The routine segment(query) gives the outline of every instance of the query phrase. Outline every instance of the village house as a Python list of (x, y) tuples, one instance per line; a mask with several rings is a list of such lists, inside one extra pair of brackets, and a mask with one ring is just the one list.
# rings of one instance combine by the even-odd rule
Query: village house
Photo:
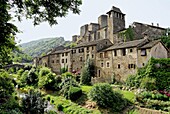
[(168, 49), (164, 45), (158, 38), (164, 34), (165, 34), (166, 30), (165, 28), (161, 28), (158, 24), (156, 26), (152, 25), (145, 24), (136, 22), (129, 26), (133, 33), (133, 39), (128, 39), (123, 35), (119, 35), (129, 30), (125, 28), (125, 16), (120, 9), (113, 6), (110, 11), (105, 14), (98, 17), (98, 23), (94, 23), (86, 24), (80, 27), (80, 35), (74, 35), (71, 41), (77, 44), (74, 48), (67, 48), (60, 46), (56, 48), (51, 51), (46, 55), (42, 57), (38, 57), (33, 60), (36, 65), (40, 65), (48, 67), (52, 69), (52, 71), (58, 74), (60, 73), (60, 68), (67, 67), (69, 72), (73, 72), (79, 74), (81, 73), (81, 70), (84, 66), (88, 59), (92, 60), (95, 67), (95, 74), (92, 79), (92, 83), (103, 82), (107, 82), (111, 83), (114, 77), (118, 81), (125, 81), (128, 75), (135, 74), (138, 68), (140, 68), (146, 65), (148, 61), (151, 57), (158, 58), (168, 58)]

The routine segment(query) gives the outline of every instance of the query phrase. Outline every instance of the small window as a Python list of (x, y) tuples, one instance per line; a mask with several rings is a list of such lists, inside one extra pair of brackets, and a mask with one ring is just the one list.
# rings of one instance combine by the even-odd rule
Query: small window
[(120, 64), (118, 64), (118, 69), (120, 69)]
[(100, 70), (98, 70), (98, 75), (100, 78), (101, 73), (100, 75)]
[(89, 50), (89, 47), (87, 47), (87, 50)]
[(64, 53), (62, 53), (62, 57), (64, 57)]
[(67, 64), (67, 60), (66, 58), (66, 62)]
[(130, 53), (133, 52), (133, 49), (130, 49)]
[(128, 66), (129, 70), (131, 67), (131, 65), (129, 63)]
[(80, 62), (84, 61), (83, 60), (82, 56), (81, 58), (80, 56)]
[(106, 44), (107, 46), (107, 41)]
[(110, 67), (110, 65), (108, 61), (106, 66), (109, 67)]
[(52, 63), (54, 63), (54, 60), (52, 60)]
[(56, 60), (56, 63), (59, 63), (59, 60)]
[(145, 66), (145, 63), (141, 64), (144, 66)]
[(92, 45), (92, 50), (94, 50), (94, 47)]
[(68, 53), (65, 53), (65, 56), (68, 56)]
[(92, 53), (92, 58), (94, 58), (94, 55)]
[(126, 49), (122, 49), (122, 56), (125, 56), (126, 54)]
[(104, 52), (104, 57), (107, 58), (108, 58), (108, 53), (106, 52)]
[(117, 56), (117, 50), (114, 50), (114, 56)]
[(146, 56), (147, 54), (146, 53), (146, 49), (141, 49), (141, 56)]
[(62, 63), (64, 63), (64, 59), (62, 59)]
[(103, 67), (103, 63), (101, 63), (101, 67)]
[(100, 53), (100, 58), (103, 58), (103, 53)]
[(59, 54), (57, 54), (57, 57), (59, 57)]

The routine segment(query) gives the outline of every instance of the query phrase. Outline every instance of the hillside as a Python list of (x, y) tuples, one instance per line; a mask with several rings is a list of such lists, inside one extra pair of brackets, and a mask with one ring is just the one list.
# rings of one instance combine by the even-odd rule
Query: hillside
[(69, 41), (65, 41), (63, 37), (58, 37), (54, 38), (46, 38), (33, 41), (26, 43), (21, 44), (21, 48), (23, 51), (25, 53), (33, 57), (36, 57), (42, 55), (40, 54), (44, 54), (46, 53), (51, 49), (58, 46), (63, 45), (69, 44), (71, 42)]

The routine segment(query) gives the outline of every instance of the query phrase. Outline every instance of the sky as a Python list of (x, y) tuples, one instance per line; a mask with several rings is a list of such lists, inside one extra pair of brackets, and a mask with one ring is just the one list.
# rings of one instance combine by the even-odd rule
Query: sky
[(19, 43), (25, 43), (30, 41), (37, 40), (43, 38), (60, 37), (60, 36), (65, 38), (65, 40), (71, 40), (73, 35), (79, 35), (80, 33), (80, 27), (91, 22), (96, 23), (98, 22), (98, 17), (103, 14), (106, 14), (112, 7), (113, 6), (120, 8), (121, 11), (125, 14), (126, 14), (125, 18), (126, 22), (126, 27), (127, 27), (134, 22), (139, 22), (149, 24), (154, 23), (154, 25), (158, 25), (156, 24), (159, 23), (159, 26), (167, 28), (170, 27), (170, 9), (169, 4), (170, 6), (170, 0), (82, 0), (83, 2), (81, 6), (80, 7), (81, 12), (80, 15), (76, 14), (72, 14), (70, 11), (69, 13), (66, 17), (62, 18), (57, 18), (58, 22), (58, 24), (51, 27), (47, 22), (41, 23), (40, 25), (34, 26), (32, 22), (32, 20), (25, 20), (24, 18), (22, 22), (15, 21), (14, 24), (23, 32), (18, 34), (17, 35), (17, 41), (22, 41)]

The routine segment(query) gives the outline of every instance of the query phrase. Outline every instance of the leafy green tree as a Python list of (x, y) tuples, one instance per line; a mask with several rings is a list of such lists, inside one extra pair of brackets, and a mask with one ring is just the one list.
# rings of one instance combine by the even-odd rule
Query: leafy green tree
[(82, 68), (81, 73), (80, 84), (87, 85), (91, 85), (91, 77), (94, 76), (94, 66), (92, 61), (89, 60), (91, 59), (88, 59), (84, 67)]
[[(0, 64), (4, 65), (5, 64), (11, 63), (10, 55), (12, 51), (12, 50), (16, 48), (15, 37), (16, 33), (19, 32), (19, 31), (15, 25), (10, 23), (10, 22), (15, 16), (20, 22), (22, 19), (22, 17), (26, 17), (26, 19), (32, 19), (35, 26), (41, 23), (46, 21), (51, 25), (57, 24), (57, 17), (64, 17), (69, 13), (67, 12), (71, 11), (76, 14), (79, 14), (80, 12), (79, 7), (82, 3), (82, 1), (80, 0), (69, 0), (65, 1), (51, 0), (1, 0), (0, 3), (0, 18), (1, 16), (0, 23), (0, 42)], [(10, 13), (13, 12), (13, 14)]]
[(9, 74), (5, 71), (4, 70), (0, 70), (0, 99), (3, 98), (8, 98), (14, 91), (14, 86), (12, 82), (12, 79), (9, 78)]

